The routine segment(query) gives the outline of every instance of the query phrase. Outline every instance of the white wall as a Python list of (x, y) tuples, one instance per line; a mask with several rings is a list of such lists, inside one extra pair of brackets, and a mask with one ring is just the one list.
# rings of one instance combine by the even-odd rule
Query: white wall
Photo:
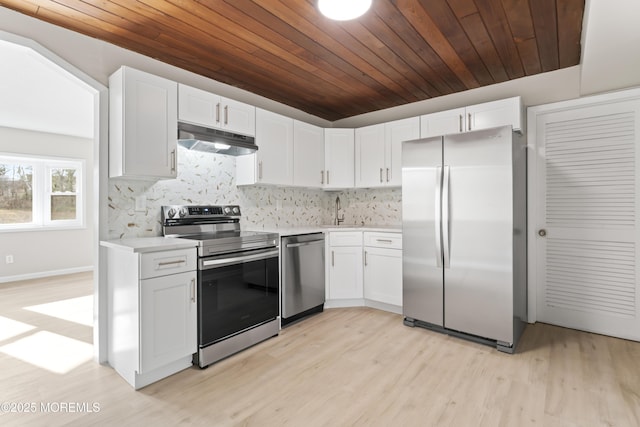
[[(92, 204), (94, 187), (92, 170), (93, 160), (93, 140), (77, 137), (0, 127), (0, 152), (86, 159), (85, 187), (87, 191), (85, 199), (86, 203), (86, 227), (82, 229), (64, 230), (6, 232), (0, 233), (0, 282), (37, 277), (55, 272), (71, 272), (91, 270), (93, 265), (93, 248), (96, 243), (93, 238), (93, 217), (90, 212), (95, 208)], [(14, 255), (14, 264), (5, 264), (5, 255)]]
[(583, 25), (582, 50), (582, 57), (581, 94), (586, 95), (627, 88), (640, 85), (640, 56), (639, 52), (640, 40), (640, 0), (587, 0), (585, 17)]

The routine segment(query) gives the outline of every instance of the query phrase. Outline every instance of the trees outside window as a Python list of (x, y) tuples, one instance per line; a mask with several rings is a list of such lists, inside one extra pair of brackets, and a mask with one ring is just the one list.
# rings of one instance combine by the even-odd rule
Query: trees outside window
[(83, 226), (84, 222), (82, 185), (83, 161), (46, 158), (23, 157), (0, 155), (0, 230), (42, 227), (76, 227)]

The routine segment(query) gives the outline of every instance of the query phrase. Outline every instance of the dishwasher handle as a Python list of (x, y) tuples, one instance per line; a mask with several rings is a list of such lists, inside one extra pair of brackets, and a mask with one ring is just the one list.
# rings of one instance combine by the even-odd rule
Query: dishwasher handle
[(313, 244), (322, 243), (324, 244), (324, 239), (317, 239), (319, 240), (305, 241), (307, 242), (296, 243), (286, 244), (285, 248), (294, 248), (311, 245)]

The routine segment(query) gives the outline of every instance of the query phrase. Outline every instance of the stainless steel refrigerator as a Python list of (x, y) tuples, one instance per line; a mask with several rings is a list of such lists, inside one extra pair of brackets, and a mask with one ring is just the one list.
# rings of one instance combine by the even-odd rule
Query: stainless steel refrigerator
[(523, 138), (508, 126), (491, 129), (403, 142), (402, 153), (403, 281), (403, 315), (407, 326), (420, 326), (494, 345), (501, 351), (512, 353), (526, 324), (526, 148)]

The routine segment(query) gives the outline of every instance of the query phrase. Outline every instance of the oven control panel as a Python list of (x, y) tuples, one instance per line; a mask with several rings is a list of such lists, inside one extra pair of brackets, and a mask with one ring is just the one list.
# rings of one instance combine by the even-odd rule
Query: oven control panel
[(187, 219), (200, 219), (226, 217), (241, 217), (240, 207), (236, 205), (173, 205), (171, 206), (162, 206), (162, 214), (163, 222), (170, 220)]

